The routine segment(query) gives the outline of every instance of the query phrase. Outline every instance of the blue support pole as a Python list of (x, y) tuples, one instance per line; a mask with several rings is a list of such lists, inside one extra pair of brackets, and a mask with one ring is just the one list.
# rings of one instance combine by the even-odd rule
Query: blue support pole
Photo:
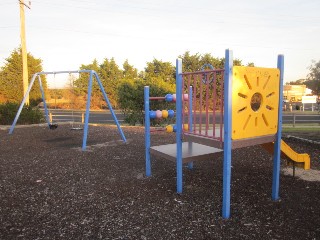
[(146, 165), (146, 175), (147, 177), (151, 176), (151, 169), (150, 150), (151, 143), (150, 138), (150, 114), (149, 91), (149, 86), (145, 86), (144, 89), (144, 102), (145, 120), (145, 147)]
[(11, 126), (9, 132), (9, 134), (13, 134), (12, 133), (17, 122), (22, 110), (24, 105), (26, 101), (27, 96), (28, 96), (33, 85), (36, 78), (37, 74), (34, 74), (27, 90), (21, 103), (19, 108), (12, 125)]
[(121, 128), (118, 120), (114, 112), (111, 104), (109, 100), (102, 84), (98, 75), (94, 70), (93, 73), (99, 85), (101, 91), (106, 102), (114, 120), (117, 126), (118, 131), (120, 134), (122, 139), (126, 144), (126, 139), (124, 134)]
[(273, 167), (273, 171), (272, 192), (272, 200), (277, 201), (279, 198), (280, 174), (280, 164), (281, 146), (282, 124), (282, 116), (283, 94), (283, 88), (284, 66), (284, 56), (282, 55), (278, 55), (277, 67), (280, 71), (279, 92), (279, 99), (278, 120), (278, 128), (276, 136), (276, 138), (274, 146)]
[(91, 69), (90, 74), (88, 86), (87, 102), (86, 107), (85, 119), (84, 132), (83, 136), (82, 151), (84, 151), (86, 150), (86, 146), (88, 130), (88, 126), (90, 110), (91, 97), (92, 85), (93, 76), (93, 72)]
[(177, 193), (182, 193), (183, 185), (183, 176), (182, 155), (182, 60), (177, 58), (176, 63), (176, 146), (177, 150), (176, 163), (177, 185)]
[(41, 93), (44, 106), (45, 114), (46, 122), (47, 120), (48, 127), (50, 127), (50, 120), (49, 118), (47, 106), (45, 98), (44, 90), (42, 84), (41, 78), (39, 74), (38, 77), (38, 79)]
[(227, 49), (225, 52), (224, 88), (224, 117), (223, 115), (224, 121), (224, 151), (223, 174), (223, 193), (222, 216), (224, 218), (230, 218), (230, 209), (231, 175), (231, 158), (232, 142), (231, 138), (232, 124), (231, 126), (232, 120), (232, 81), (233, 55), (231, 50)]
[[(188, 131), (191, 132), (193, 131), (193, 104), (192, 99), (193, 101), (192, 96), (193, 98), (192, 93), (192, 86), (190, 86), (189, 89), (188, 97), (189, 99), (189, 106), (188, 123)], [(193, 162), (189, 162), (188, 164), (188, 168), (191, 169), (193, 169)], [(192, 147), (192, 143), (189, 141), (188, 145), (189, 149)]]

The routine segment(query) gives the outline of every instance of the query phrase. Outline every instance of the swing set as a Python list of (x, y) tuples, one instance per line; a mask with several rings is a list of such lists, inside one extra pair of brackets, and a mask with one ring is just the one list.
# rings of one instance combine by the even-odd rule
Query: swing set
[(12, 134), (13, 132), (27, 98), (34, 83), (37, 77), (38, 79), (44, 107), (45, 116), (48, 128), (54, 130), (59, 126), (51, 121), (50, 119), (44, 91), (42, 84), (41, 75), (48, 75), (53, 74), (54, 76), (57, 74), (76, 73), (80, 74), (81, 73), (89, 73), (89, 80), (87, 96), (86, 109), (84, 123), (84, 129), (82, 145), (82, 151), (86, 150), (87, 137), (88, 133), (89, 116), (90, 112), (90, 107), (92, 88), (93, 78), (95, 78), (103, 95), (105, 101), (110, 111), (114, 121), (117, 125), (118, 131), (124, 143), (126, 143), (126, 139), (124, 134), (121, 128), (118, 120), (114, 112), (105, 90), (97, 73), (93, 70), (78, 70), (74, 71), (67, 71), (45, 72), (39, 72), (34, 74), (27, 90), (21, 103), (17, 113), (8, 133)]

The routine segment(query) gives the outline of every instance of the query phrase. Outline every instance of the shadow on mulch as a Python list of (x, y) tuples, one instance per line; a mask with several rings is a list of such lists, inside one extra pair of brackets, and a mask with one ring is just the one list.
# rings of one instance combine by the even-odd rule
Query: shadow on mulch
[[(0, 130), (0, 239), (233, 239), (320, 239), (320, 182), (309, 182), (281, 174), (280, 200), (276, 202), (271, 200), (272, 173), (272, 158), (268, 153), (258, 146), (234, 150), (232, 156), (231, 218), (227, 220), (221, 219), (222, 187), (222, 154), (215, 158), (195, 163), (193, 170), (184, 169), (184, 193), (180, 195), (176, 194), (175, 164), (160, 158), (152, 157), (152, 177), (145, 178), (145, 168), (144, 129), (140, 128), (125, 127), (124, 131), (128, 140), (127, 144), (119, 144), (120, 137), (115, 126), (97, 127), (90, 126), (88, 138), (88, 151), (81, 152), (83, 131), (70, 131), (67, 126), (61, 126), (52, 132), (44, 127), (16, 128), (13, 135), (8, 135), (6, 131)], [(290, 138), (283, 139), (296, 151), (310, 153), (312, 170), (320, 170), (319, 158), (320, 152), (319, 145)], [(152, 146), (175, 142), (174, 134), (158, 133), (152, 137)], [(281, 165), (285, 168), (285, 160)]]

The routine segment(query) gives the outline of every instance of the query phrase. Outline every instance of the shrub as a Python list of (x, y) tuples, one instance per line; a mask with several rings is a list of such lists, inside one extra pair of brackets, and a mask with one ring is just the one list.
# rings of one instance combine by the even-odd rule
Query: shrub
[[(34, 124), (44, 122), (44, 117), (42, 112), (37, 108), (33, 108), (25, 105), (22, 110), (19, 118), (17, 124)], [(0, 125), (11, 125), (13, 122), (19, 108), (19, 104), (8, 102), (4, 104), (0, 104)]]
[[(132, 80), (125, 80), (119, 84), (118, 89), (118, 105), (123, 112), (125, 116), (125, 122), (131, 125), (142, 124), (144, 123), (144, 86), (150, 86), (150, 96), (164, 96), (169, 93), (174, 93), (175, 89), (175, 85), (165, 82), (161, 80), (156, 81)], [(170, 106), (164, 101), (151, 101), (150, 104), (150, 109), (157, 109), (161, 110), (170, 108), (171, 109), (175, 108), (174, 104), (170, 104)], [(157, 121), (154, 121), (153, 124), (157, 124)]]

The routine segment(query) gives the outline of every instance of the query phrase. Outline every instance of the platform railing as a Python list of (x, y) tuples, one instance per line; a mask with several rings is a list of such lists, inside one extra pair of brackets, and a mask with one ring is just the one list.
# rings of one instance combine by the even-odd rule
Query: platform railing
[(183, 120), (188, 116), (189, 129), (184, 128), (184, 133), (192, 134), (192, 135), (215, 139), (222, 142), (223, 130), (223, 82), (224, 70), (219, 69), (217, 70), (211, 70), (192, 72), (188, 72), (182, 73), (182, 80), (183, 92), (190, 96), (192, 96), (189, 104), (185, 101), (183, 101)]

